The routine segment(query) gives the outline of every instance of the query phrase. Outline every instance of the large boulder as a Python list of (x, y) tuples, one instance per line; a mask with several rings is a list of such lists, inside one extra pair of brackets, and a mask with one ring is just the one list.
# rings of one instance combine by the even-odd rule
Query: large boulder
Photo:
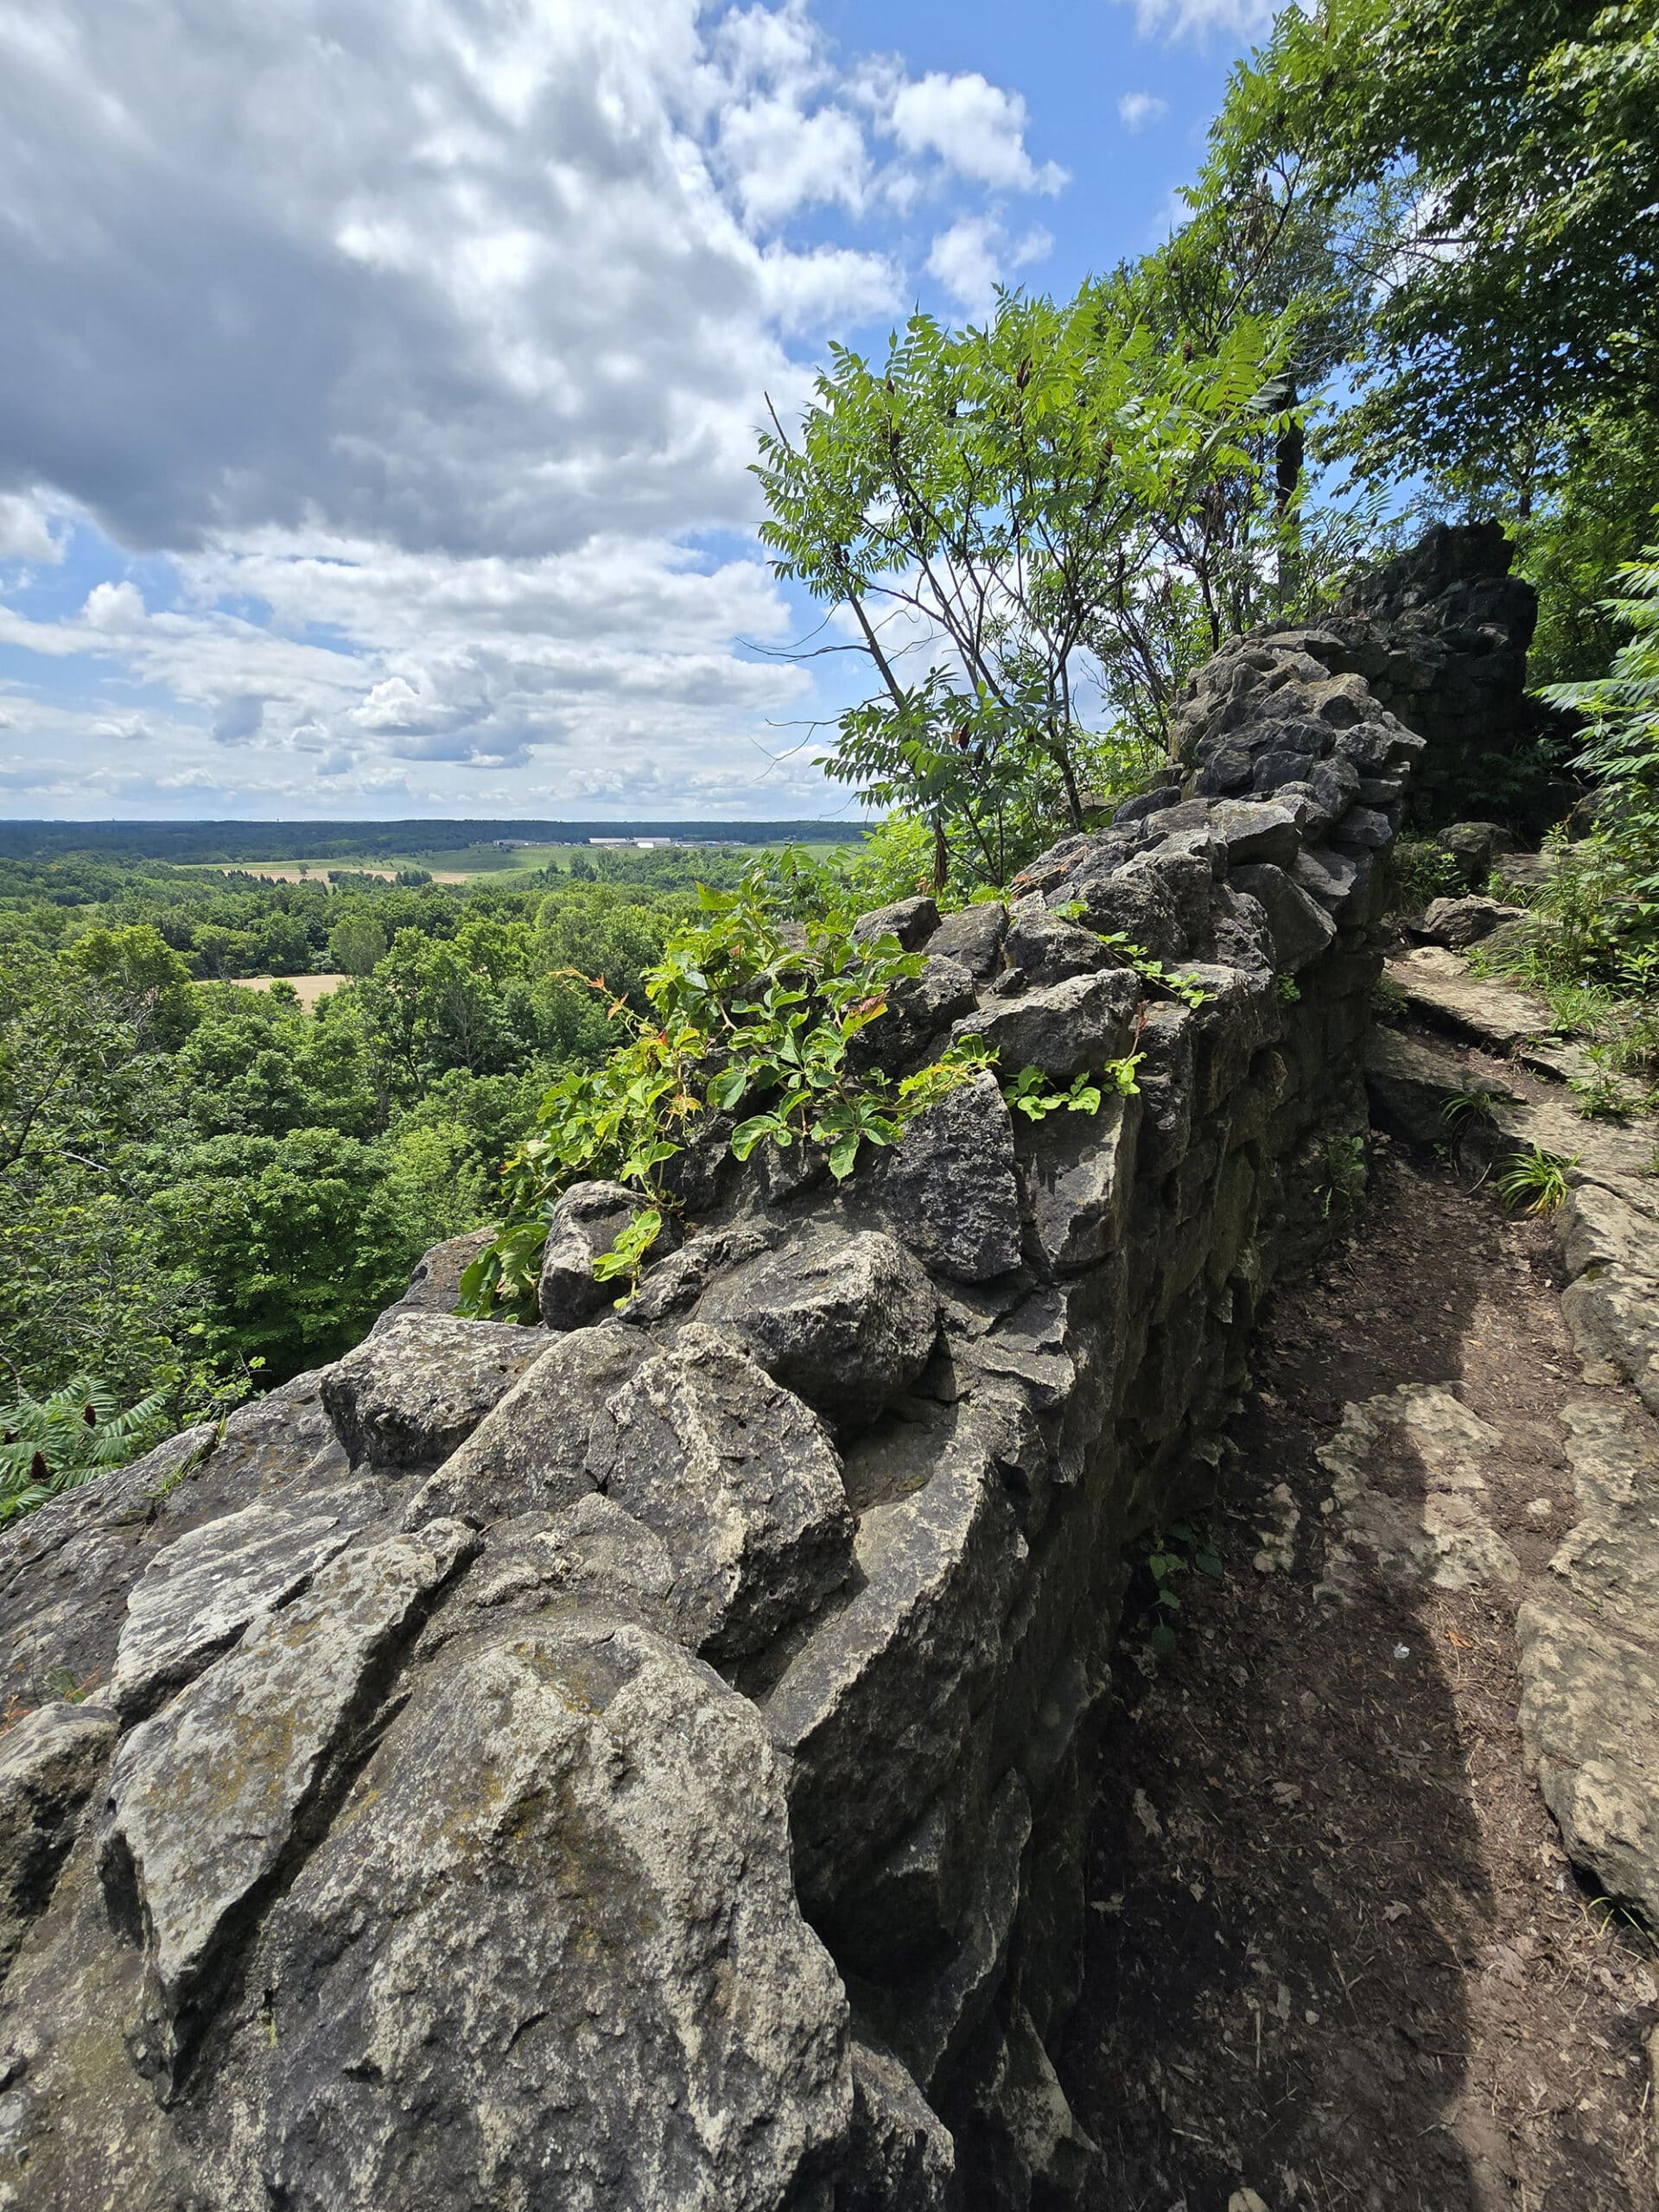
[(644, 1332), (617, 1323), (538, 1341), (549, 1346), (411, 1499), (404, 1517), (405, 1528), (452, 1515), (479, 1527), (534, 1510), (553, 1510), (576, 1501), (594, 1486), (586, 1467), (590, 1438), (609, 1395), (624, 1384), (653, 1349)]
[(938, 1326), (938, 1298), (917, 1262), (895, 1238), (879, 1231), (849, 1235), (815, 1231), (740, 1266), (712, 1284), (696, 1308), (698, 1320), (720, 1325), (738, 1337), (771, 1375), (820, 1413), (838, 1433), (868, 1426), (918, 1378), (933, 1350)]
[(414, 1312), (406, 1313), (322, 1374), (321, 1397), (352, 1465), (398, 1476), (435, 1468), (461, 1444), (505, 1393), (547, 1347), (544, 1336), (512, 1325)]
[(321, 1573), (307, 1598), (264, 1618), (242, 1644), (124, 1740), (109, 1782), (109, 1815), (99, 1845), (99, 1868), (114, 1925), (142, 1938), (145, 1953), (146, 2059), (175, 2082), (197, 2035), (201, 2014), (236, 1965), (242, 1936), (259, 1901), (316, 1804), (385, 1657), (477, 1542), (459, 1523), (444, 1522), (340, 1556)]
[(76, 1835), (79, 1815), (101, 1776), (116, 1743), (117, 1717), (105, 1709), (55, 1700), (15, 1721), (0, 1739), (0, 1976), (10, 1965), (29, 1926), (49, 1902), (57, 1873)]
[(976, 1014), (957, 1023), (958, 1037), (978, 1037), (996, 1052), (1001, 1072), (1008, 1078), (1031, 1065), (1059, 1083), (1122, 1056), (1129, 1047), (1141, 986), (1133, 970), (1121, 967), (1076, 976), (1017, 995), (988, 999)]
[(674, 1346), (646, 1362), (609, 1400), (596, 1429), (588, 1468), (608, 1498), (661, 1538), (676, 1568), (670, 1601), (683, 1640), (709, 1657), (730, 1660), (764, 1648), (783, 1627), (814, 1611), (846, 1579), (851, 1562), (853, 1526), (836, 1453), (820, 1422), (796, 1396), (780, 1387), (731, 1339), (695, 1323), (681, 1330)]
[(265, 2198), (307, 2212), (347, 2206), (383, 2212), (445, 2212), (461, 2205), (560, 2206), (575, 2212), (775, 2212), (798, 2202), (849, 2126), (852, 2101), (845, 1997), (829, 1956), (800, 1917), (791, 1885), (789, 1835), (778, 1769), (753, 1708), (685, 1651), (626, 1618), (574, 1604), (448, 1665), (428, 1681), (383, 1738), (338, 1820), (276, 1907), (257, 1964), (265, 2012), (244, 2039), (244, 2102)]

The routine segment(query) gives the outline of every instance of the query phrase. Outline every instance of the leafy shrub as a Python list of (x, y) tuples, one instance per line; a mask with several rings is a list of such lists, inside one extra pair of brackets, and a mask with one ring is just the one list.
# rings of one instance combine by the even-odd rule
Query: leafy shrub
[[(544, 1094), (535, 1130), (505, 1166), (506, 1222), (491, 1247), (462, 1278), (463, 1310), (477, 1314), (528, 1300), (551, 1206), (573, 1181), (599, 1178), (632, 1184), (650, 1198), (658, 1219), (675, 1203), (661, 1172), (712, 1116), (741, 1114), (728, 1141), (741, 1160), (760, 1145), (821, 1144), (837, 1180), (850, 1175), (863, 1147), (892, 1145), (911, 1117), (973, 1077), (989, 1059), (984, 1049), (963, 1043), (901, 1082), (862, 1064), (851, 1050), (857, 1037), (885, 1012), (894, 988), (921, 972), (922, 956), (906, 954), (892, 934), (855, 937), (853, 913), (819, 871), (798, 887), (808, 918), (786, 924), (779, 908), (776, 861), (753, 870), (736, 891), (700, 890), (701, 922), (675, 935), (643, 985), (651, 1012), (643, 1017), (615, 998), (607, 1011), (627, 1039), (597, 1069), (568, 1069)], [(624, 1270), (634, 1274), (646, 1249), (637, 1223)], [(798, 879), (810, 864), (789, 863)]]
[(124, 1408), (103, 1382), (81, 1375), (42, 1399), (24, 1393), (0, 1410), (0, 1522), (8, 1521), (108, 1471), (127, 1464), (162, 1440), (170, 1427), (162, 1394), (156, 1392)]

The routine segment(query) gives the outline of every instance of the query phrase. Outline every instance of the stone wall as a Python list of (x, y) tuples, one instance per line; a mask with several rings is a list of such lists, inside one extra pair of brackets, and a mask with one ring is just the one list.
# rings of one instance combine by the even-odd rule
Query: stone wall
[[(0, 1645), (16, 1722), (0, 1740), (3, 1868), (0, 2202), (18, 2210), (394, 2212), (910, 2212), (1062, 2202), (1093, 2165), (1047, 2056), (1076, 1986), (1090, 1720), (1102, 1697), (1131, 1541), (1176, 1510), (1244, 1376), (1252, 1319), (1277, 1274), (1304, 1263), (1340, 1217), (1366, 1116), (1361, 1071), (1382, 872), (1422, 741), (1382, 706), (1362, 677), (1283, 637), (1236, 643), (1200, 674), (1184, 715), (1186, 777), (1044, 855), (997, 905), (944, 918), (919, 898), (880, 917), (927, 961), (867, 1039), (894, 1072), (970, 1032), (1058, 1080), (1136, 1052), (1140, 1088), (1099, 1111), (1022, 1122), (987, 1076), (936, 1108), (840, 1189), (800, 1151), (732, 1161), (717, 1126), (680, 1165), (684, 1231), (619, 1316), (591, 1273), (633, 1202), (616, 1186), (583, 1185), (560, 1204), (542, 1276), (543, 1329), (462, 1321), (445, 1309), (460, 1253), (446, 1249), (350, 1356), (39, 1512), (9, 1538), (0, 1571)], [(1118, 931), (1204, 985), (1198, 1007), (1142, 982), (1103, 939)]]
[(1567, 811), (1580, 789), (1561, 773), (1576, 724), (1526, 693), (1527, 652), (1535, 629), (1538, 598), (1533, 585), (1510, 573), (1514, 549), (1497, 524), (1433, 527), (1412, 549), (1359, 579), (1319, 622), (1274, 633), (1319, 659), (1332, 673), (1353, 672), (1364, 678), (1374, 696), (1429, 744), (1410, 794), (1412, 823), (1433, 829), (1466, 815), (1500, 812), (1507, 828), (1537, 832)]

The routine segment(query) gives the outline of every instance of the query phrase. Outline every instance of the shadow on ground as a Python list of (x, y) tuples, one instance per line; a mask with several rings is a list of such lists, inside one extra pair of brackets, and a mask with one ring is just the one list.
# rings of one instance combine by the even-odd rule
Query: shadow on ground
[[(1572, 1515), (1558, 1407), (1584, 1391), (1561, 1325), (1545, 1231), (1511, 1222), (1443, 1168), (1384, 1159), (1356, 1241), (1311, 1284), (1277, 1302), (1258, 1347), (1257, 1392), (1234, 1426), (1216, 1504), (1179, 1547), (1224, 1572), (1179, 1573), (1173, 1649), (1150, 1605), (1122, 1642), (1116, 1707), (1100, 1748), (1084, 1986), (1060, 2071), (1076, 2113), (1103, 2154), (1090, 2212), (1273, 2212), (1355, 2206), (1373, 2212), (1603, 2212), (1652, 2202), (1642, 2037), (1656, 2017), (1651, 1945), (1582, 1897), (1521, 1757), (1511, 1620), (1521, 1588), (1541, 1573)], [(1368, 1445), (1358, 1502), (1316, 1455), (1342, 1446), (1344, 1409), (1409, 1385), (1440, 1384), (1474, 1420), (1477, 1449), (1384, 1419)]]

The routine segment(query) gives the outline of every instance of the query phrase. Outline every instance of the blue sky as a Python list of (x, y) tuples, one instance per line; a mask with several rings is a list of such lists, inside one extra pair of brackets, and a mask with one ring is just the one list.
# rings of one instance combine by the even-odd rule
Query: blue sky
[(775, 658), (803, 619), (760, 558), (747, 461), (764, 393), (796, 406), (830, 337), (875, 345), (912, 301), (955, 316), (979, 312), (998, 278), (1059, 293), (1160, 236), (1235, 58), (1269, 20), (1262, 0), (1092, 0), (1060, 9), (801, 0), (731, 9), (670, 0), (433, 0), (418, 10), (380, 0), (0, 0), (0, 285), (10, 309), (0, 365), (0, 815), (60, 817), (786, 815), (838, 809), (795, 736), (830, 702), (817, 672)]

